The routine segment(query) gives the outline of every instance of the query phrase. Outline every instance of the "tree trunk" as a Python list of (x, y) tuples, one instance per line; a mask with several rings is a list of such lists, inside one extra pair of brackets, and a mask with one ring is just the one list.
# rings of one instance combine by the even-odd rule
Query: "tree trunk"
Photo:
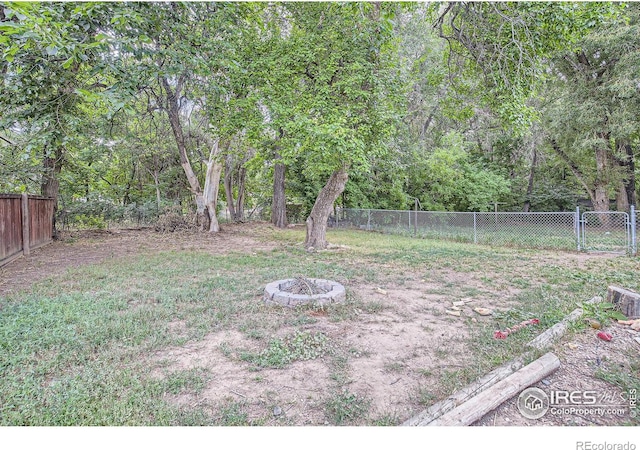
[(636, 183), (635, 180), (635, 162), (633, 148), (629, 143), (625, 143), (624, 146), (627, 156), (628, 178), (625, 183), (629, 205), (636, 207), (637, 205)]
[(585, 191), (589, 196), (594, 206), (596, 203), (596, 198), (595, 191), (588, 184), (584, 175), (580, 170), (577, 165), (560, 147), (556, 141), (552, 139), (551, 144), (553, 149), (565, 162), (569, 167), (574, 176), (583, 187)]
[(184, 76), (179, 77), (175, 91), (171, 88), (167, 79), (163, 77), (161, 81), (166, 94), (167, 110), (170, 125), (177, 145), (180, 158), (180, 163), (185, 173), (193, 195), (194, 193), (197, 210), (198, 223), (201, 224), (205, 222), (205, 210), (206, 208), (201, 186), (188, 158), (184, 135), (180, 119), (178, 99), (184, 82)]
[(622, 180), (616, 195), (617, 211), (628, 211), (631, 204), (635, 207), (637, 202), (635, 188), (635, 164), (633, 150), (632, 146), (628, 142), (624, 141), (620, 142), (616, 140), (616, 146), (618, 153), (615, 159), (622, 172)]
[(526, 197), (524, 205), (523, 212), (529, 212), (531, 204), (531, 196), (533, 191), (534, 183), (535, 170), (537, 158), (537, 152), (534, 147), (528, 183)]
[(59, 175), (62, 169), (64, 153), (64, 148), (60, 146), (57, 146), (53, 155), (47, 155), (45, 154), (43, 162), (43, 176), (41, 182), (41, 196), (50, 197), (54, 199), (53, 218), (53, 237), (57, 239), (56, 222), (56, 216), (58, 208), (59, 182)]
[[(610, 206), (608, 191), (609, 150), (607, 148), (600, 146), (595, 150), (596, 158), (596, 169), (597, 169), (594, 193), (595, 200), (593, 204), (594, 211), (599, 212), (609, 212)], [(610, 226), (610, 217), (607, 213), (598, 215), (601, 226), (607, 230)]]
[(220, 230), (219, 223), (217, 217), (217, 204), (220, 179), (223, 167), (221, 163), (214, 159), (211, 159), (206, 163), (207, 167), (203, 196), (204, 204), (208, 212), (209, 220), (209, 232), (219, 232)]
[(244, 205), (245, 195), (246, 173), (246, 169), (244, 166), (239, 168), (237, 185), (238, 187), (238, 195), (236, 201), (235, 209), (236, 213), (236, 221), (240, 221), (244, 220)]
[(159, 182), (159, 174), (156, 168), (153, 172), (152, 174), (154, 181), (155, 189), (156, 193), (156, 197), (158, 214), (160, 214), (161, 206), (161, 194)]
[(346, 168), (342, 168), (334, 172), (320, 192), (309, 216), (306, 221), (307, 227), (305, 245), (306, 248), (323, 249), (327, 247), (326, 235), (327, 227), (327, 222), (335, 201), (344, 190), (348, 179), (348, 174)]
[(616, 192), (616, 210), (622, 212), (628, 212), (630, 207), (629, 199), (628, 198), (626, 186), (624, 181), (620, 181), (618, 188)]
[[(272, 223), (279, 228), (284, 228), (287, 226), (286, 211), (285, 180), (286, 165), (280, 163), (276, 163), (274, 169), (273, 201), (272, 202)], [(279, 160), (280, 156), (277, 156), (277, 160)]]
[(225, 159), (225, 164), (224, 187), (225, 193), (229, 215), (232, 221), (236, 222), (236, 211), (233, 196), (233, 180), (234, 170), (232, 162), (232, 155), (227, 155)]

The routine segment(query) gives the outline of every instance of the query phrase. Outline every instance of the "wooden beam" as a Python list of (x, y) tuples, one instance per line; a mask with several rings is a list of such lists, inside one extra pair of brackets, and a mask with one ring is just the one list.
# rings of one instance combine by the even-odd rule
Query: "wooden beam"
[(23, 254), (27, 257), (30, 253), (30, 232), (29, 203), (28, 194), (24, 193), (22, 195), (21, 207), (22, 205), (22, 232), (23, 250)]
[(607, 301), (615, 305), (619, 311), (630, 319), (640, 318), (640, 294), (629, 290), (613, 286), (608, 286)]
[(552, 353), (548, 353), (504, 379), (443, 416), (431, 422), (428, 426), (468, 426), (480, 419), (486, 414), (494, 409), (526, 388), (539, 381), (560, 367), (560, 360)]
[[(560, 322), (559, 322), (529, 342), (527, 346), (538, 350), (542, 350), (548, 347), (557, 340), (564, 335), (570, 324), (574, 322), (580, 318), (584, 312), (582, 308), (576, 308)], [(602, 301), (602, 298), (596, 296), (586, 302), (588, 304), (594, 304)]]
[[(438, 418), (462, 404), (506, 378), (524, 366), (525, 361), (534, 357), (534, 349), (521, 355), (500, 366), (481, 378), (443, 400), (434, 404), (420, 413), (404, 422), (401, 426), (426, 426)], [(537, 350), (543, 350), (562, 337), (571, 323), (579, 319), (583, 313), (582, 308), (577, 308), (560, 322), (529, 342), (527, 346)], [(594, 297), (585, 303), (592, 304), (602, 301), (602, 297)]]
[(443, 400), (433, 405), (419, 414), (404, 422), (401, 426), (426, 426), (444, 414), (454, 409), (495, 384), (511, 375), (516, 371), (523, 367), (526, 359), (533, 355), (530, 353), (526, 353), (514, 359), (490, 372), (481, 378)]

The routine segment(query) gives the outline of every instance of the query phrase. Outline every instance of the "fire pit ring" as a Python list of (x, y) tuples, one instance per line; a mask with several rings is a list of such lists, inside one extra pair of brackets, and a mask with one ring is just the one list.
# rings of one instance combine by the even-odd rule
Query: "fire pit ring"
[(293, 307), (303, 304), (310, 304), (321, 305), (344, 302), (346, 298), (346, 292), (344, 286), (334, 281), (322, 279), (306, 278), (302, 280), (311, 283), (325, 291), (324, 293), (306, 294), (287, 292), (295, 283), (299, 283), (301, 279), (292, 279), (277, 280), (266, 285), (263, 298), (266, 303), (278, 304), (284, 306)]

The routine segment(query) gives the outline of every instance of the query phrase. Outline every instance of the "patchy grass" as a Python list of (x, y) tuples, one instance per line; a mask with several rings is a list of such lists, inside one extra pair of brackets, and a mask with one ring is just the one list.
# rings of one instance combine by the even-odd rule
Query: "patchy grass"
[(349, 425), (354, 424), (367, 416), (369, 410), (370, 402), (367, 398), (360, 396), (356, 393), (352, 393), (348, 391), (343, 391), (335, 394), (325, 401), (325, 411), (327, 419), (332, 425)]
[[(347, 284), (405, 288), (420, 278), (430, 285), (422, 293), (457, 298), (508, 298), (508, 305), (491, 318), (475, 323), (456, 318), (468, 332), (456, 338), (464, 346), (466, 357), (444, 342), (428, 344), (440, 359), (459, 359), (457, 366), (414, 366), (394, 355), (386, 355), (386, 374), (399, 377), (415, 373), (418, 385), (407, 407), (415, 410), (428, 406), (523, 351), (526, 342), (592, 296), (604, 294), (609, 283), (640, 290), (639, 260), (625, 257), (582, 258), (543, 251), (488, 247), (344, 230), (329, 232), (329, 241), (341, 246), (339, 250), (308, 253), (302, 247), (302, 229), (263, 232), (258, 239), (280, 244), (275, 250), (221, 255), (199, 250), (165, 251), (115, 259), (70, 270), (58, 278), (41, 281), (28, 290), (0, 298), (0, 425), (259, 425), (267, 422), (252, 418), (250, 402), (229, 401), (218, 405), (192, 406), (169, 402), (167, 396), (200, 395), (212, 381), (210, 372), (197, 368), (168, 372), (159, 378), (151, 375), (153, 353), (199, 341), (213, 332), (235, 330), (255, 344), (255, 349), (243, 352), (240, 363), (262, 370), (271, 370), (318, 358), (327, 362), (332, 393), (318, 401), (325, 420), (334, 425), (350, 424), (391, 425), (406, 419), (407, 411), (373, 411), (371, 399), (347, 389), (354, 380), (350, 364), (371, 357), (372, 350), (347, 344), (345, 348), (324, 332), (311, 330), (321, 319), (333, 327), (354, 328), (366, 317), (372, 321), (395, 310), (388, 301), (348, 292), (347, 303), (322, 308), (274, 309), (261, 302), (263, 285), (276, 279), (300, 276), (332, 279)], [(491, 337), (495, 329), (505, 328), (532, 317), (542, 320), (538, 327), (528, 327), (500, 342)], [(601, 376), (614, 384), (631, 385), (639, 379), (613, 373)], [(425, 301), (424, 310), (437, 318), (444, 316), (440, 308)], [(224, 343), (218, 349), (232, 359), (235, 349)], [(478, 285), (466, 286), (459, 281), (475, 275)], [(438, 327), (426, 324), (421, 328), (430, 336)], [(255, 383), (266, 383), (261, 370), (254, 375)], [(279, 331), (292, 329), (284, 338)]]

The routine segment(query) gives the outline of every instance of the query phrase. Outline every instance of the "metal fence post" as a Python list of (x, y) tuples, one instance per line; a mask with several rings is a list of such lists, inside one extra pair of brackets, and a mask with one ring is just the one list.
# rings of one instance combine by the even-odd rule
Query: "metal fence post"
[(418, 208), (418, 200), (419, 199), (415, 198), (414, 207), (415, 214), (414, 215), (414, 236), (417, 236), (417, 226)]
[(577, 245), (577, 249), (578, 253), (581, 249), (580, 234), (580, 209), (578, 205), (576, 208), (576, 212), (574, 220)]
[(477, 244), (477, 213), (475, 212), (473, 212), (473, 224), (474, 240), (474, 244)]
[(636, 230), (636, 214), (635, 207), (631, 204), (630, 211), (630, 218), (631, 240), (631, 255), (636, 257), (637, 253)]

